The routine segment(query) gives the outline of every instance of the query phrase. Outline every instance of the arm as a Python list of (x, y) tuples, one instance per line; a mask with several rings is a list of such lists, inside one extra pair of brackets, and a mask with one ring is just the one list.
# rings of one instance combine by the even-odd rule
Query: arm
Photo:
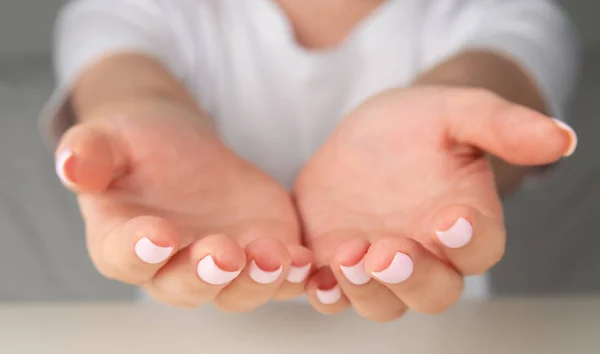
[(95, 113), (106, 107), (144, 103), (165, 103), (177, 105), (197, 114), (202, 125), (211, 125), (210, 121), (183, 85), (156, 59), (142, 54), (128, 53), (121, 53), (102, 59), (83, 72), (74, 83), (71, 95), (71, 103), (76, 120), (80, 120), (96, 116)]
[[(569, 100), (576, 78), (579, 48), (572, 26), (562, 11), (550, 1), (546, 0), (488, 0), (464, 2), (446, 13), (437, 11), (424, 28), (422, 73), (414, 81), (414, 85), (442, 85), (475, 87), (491, 91), (507, 100), (533, 109), (553, 117), (564, 118), (564, 110)], [(506, 196), (517, 189), (523, 178), (528, 172), (527, 168), (509, 165), (499, 159), (491, 157), (500, 196)], [(439, 3), (431, 1), (432, 9)]]
[(201, 125), (207, 126), (212, 124), (203, 112), (180, 79), (187, 75), (189, 58), (180, 49), (186, 45), (175, 39), (161, 2), (149, 0), (142, 2), (124, 2), (120, 0), (78, 0), (64, 7), (58, 17), (55, 35), (54, 64), (59, 85), (42, 115), (46, 125), (45, 129), (54, 147), (62, 135), (74, 122), (100, 116), (99, 109), (108, 114), (116, 110), (141, 109), (145, 106), (167, 103), (197, 114)]

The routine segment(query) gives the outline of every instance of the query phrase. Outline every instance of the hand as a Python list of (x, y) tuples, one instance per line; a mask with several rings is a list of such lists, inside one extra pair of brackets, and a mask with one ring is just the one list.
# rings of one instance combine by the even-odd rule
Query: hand
[(75, 126), (66, 133), (57, 151), (57, 172), (66, 186), (76, 192), (85, 222), (89, 253), (97, 269), (107, 277), (140, 286), (159, 302), (183, 307), (196, 307), (212, 301), (220, 308), (231, 311), (246, 311), (256, 308), (271, 298), (288, 299), (303, 293), (312, 258), (311, 252), (301, 246), (297, 216), (287, 192), (263, 173), (238, 157), (222, 144), (215, 135), (195, 122), (195, 115), (170, 103), (143, 101), (105, 107)]
[(513, 164), (522, 165), (550, 164), (573, 151), (575, 142), (572, 130), (534, 111), (510, 103), (484, 90), (433, 87), (389, 91), (371, 99), (349, 115), (301, 172), (295, 188), (297, 205), (305, 226), (306, 242), (313, 251), (319, 268), (307, 285), (308, 297), (315, 308), (322, 313), (336, 313), (352, 305), (359, 314), (374, 321), (387, 321), (399, 317), (408, 309), (425, 313), (441, 313), (459, 299), (463, 288), (463, 276), (484, 273), (502, 258), (505, 247), (505, 232), (501, 202), (495, 189), (494, 176), (485, 151)]

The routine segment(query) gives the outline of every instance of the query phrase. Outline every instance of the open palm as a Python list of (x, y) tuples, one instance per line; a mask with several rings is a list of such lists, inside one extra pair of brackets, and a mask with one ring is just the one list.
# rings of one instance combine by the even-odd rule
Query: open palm
[(308, 284), (308, 296), (317, 310), (326, 313), (337, 312), (352, 304), (358, 313), (373, 320), (384, 321), (398, 317), (408, 309), (431, 313), (443, 311), (461, 296), (464, 275), (483, 273), (500, 260), (504, 252), (505, 234), (501, 202), (497, 194), (493, 172), (484, 151), (517, 165), (540, 165), (555, 162), (568, 151), (572, 136), (561, 125), (534, 111), (512, 104), (484, 91), (447, 88), (420, 88), (386, 92), (370, 100), (349, 115), (303, 170), (296, 184), (295, 195), (305, 228), (307, 243), (314, 253), (319, 270)]
[(309, 273), (311, 253), (300, 245), (299, 228), (295, 210), (286, 191), (270, 178), (230, 151), (211, 131), (200, 126), (195, 115), (169, 103), (145, 102), (106, 108), (95, 117), (89, 117), (66, 133), (57, 152), (57, 171), (67, 186), (77, 192), (85, 221), (89, 252), (99, 271), (108, 277), (143, 286), (148, 293), (157, 300), (178, 306), (193, 307), (212, 301), (224, 309), (236, 311), (250, 310), (264, 303), (274, 296), (284, 298), (298, 296), (303, 290), (303, 277)]

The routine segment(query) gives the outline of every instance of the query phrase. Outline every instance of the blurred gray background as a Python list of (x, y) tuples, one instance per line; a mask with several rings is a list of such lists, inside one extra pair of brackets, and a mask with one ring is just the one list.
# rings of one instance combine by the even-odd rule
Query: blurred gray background
[[(62, 301), (133, 298), (135, 291), (131, 288), (104, 280), (96, 274), (86, 254), (82, 226), (73, 196), (62, 189), (53, 172), (52, 154), (45, 148), (39, 136), (36, 117), (53, 89), (50, 65), (51, 29), (56, 12), (64, 0), (0, 0), (0, 265), (0, 301)], [(506, 204), (509, 238), (507, 254), (503, 262), (492, 272), (493, 286), (497, 294), (567, 293), (600, 291), (600, 226), (600, 142), (595, 133), (600, 131), (600, 50), (600, 3), (596, 0), (562, 0), (563, 4), (579, 27), (585, 43), (585, 53), (582, 80), (570, 118), (580, 137), (580, 146), (577, 154), (566, 162), (543, 186), (533, 190), (525, 190)]]

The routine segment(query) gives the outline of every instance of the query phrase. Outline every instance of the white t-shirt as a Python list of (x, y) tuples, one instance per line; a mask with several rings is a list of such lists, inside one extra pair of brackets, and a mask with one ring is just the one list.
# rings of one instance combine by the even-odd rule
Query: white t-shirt
[[(68, 104), (70, 87), (84, 69), (105, 56), (118, 52), (139, 52), (155, 56), (180, 80), (215, 121), (224, 141), (238, 154), (264, 170), (289, 188), (299, 170), (328, 136), (342, 117), (368, 97), (384, 89), (408, 85), (420, 73), (465, 49), (476, 48), (500, 52), (513, 58), (523, 66), (537, 83), (556, 116), (561, 117), (575, 82), (578, 60), (578, 45), (569, 22), (559, 7), (547, 0), (388, 0), (361, 22), (339, 48), (323, 51), (310, 51), (298, 46), (288, 19), (273, 0), (78, 0), (65, 7), (58, 18), (55, 51), (55, 64), (59, 85), (43, 114), (46, 134), (54, 143), (72, 121)], [(485, 278), (473, 278), (467, 284), (466, 297), (486, 296), (487, 288)]]

